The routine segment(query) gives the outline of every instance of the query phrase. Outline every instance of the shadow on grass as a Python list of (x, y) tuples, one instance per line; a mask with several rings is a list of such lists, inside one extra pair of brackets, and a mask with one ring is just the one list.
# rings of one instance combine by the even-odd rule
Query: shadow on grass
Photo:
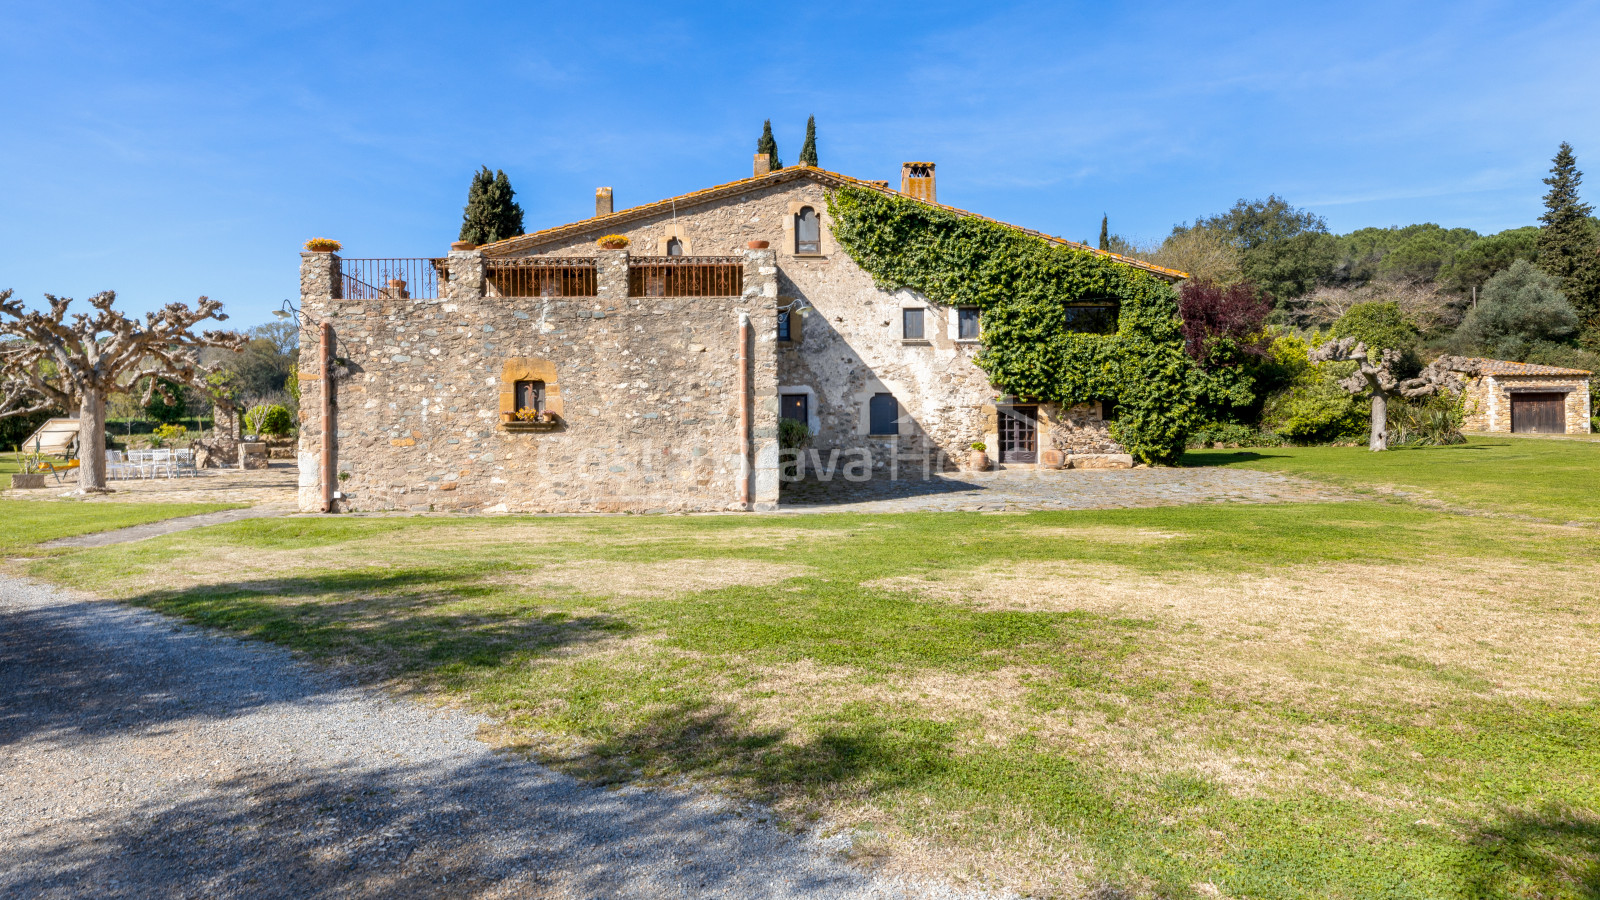
[[(1565, 896), (1593, 900), (1600, 897), (1600, 819), (1594, 812), (1553, 805), (1537, 813), (1509, 813), (1495, 823), (1482, 826), (1468, 838), (1459, 867), (1465, 896), (1494, 900), (1535, 896)], [(1559, 886), (1559, 894), (1544, 893)]]

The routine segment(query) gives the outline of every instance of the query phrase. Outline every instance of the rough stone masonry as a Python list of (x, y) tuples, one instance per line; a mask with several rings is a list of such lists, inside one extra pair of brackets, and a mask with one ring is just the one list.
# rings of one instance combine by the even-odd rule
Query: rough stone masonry
[[(578, 511), (726, 510), (739, 508), (739, 478), (749, 477), (753, 508), (770, 509), (777, 503), (777, 405), (774, 333), (777, 270), (771, 250), (745, 253), (742, 294), (726, 297), (629, 298), (626, 251), (599, 251), (597, 297), (486, 297), (482, 251), (451, 251), (448, 284), (437, 299), (411, 299), (398, 290), (373, 299), (342, 299), (339, 256), (327, 253), (302, 254), (302, 347), (316, 347), (321, 321), (333, 323), (334, 437), (338, 461), (338, 508), (347, 510)], [(320, 509), (321, 373), (301, 367), (300, 508)], [(517, 432), (503, 421), (505, 386), (523, 375), (544, 376), (547, 409), (560, 418), (550, 431)], [(750, 316), (752, 460), (743, 466), (739, 455), (737, 372), (740, 313)]]
[[(996, 458), (1003, 425), (1023, 417), (1040, 461), (1050, 449), (1076, 468), (1130, 465), (1131, 460), (1107, 432), (1108, 405), (1093, 402), (1066, 409), (999, 394), (978, 365), (979, 336), (961, 330), (962, 310), (933, 303), (916, 292), (883, 290), (833, 239), (825, 191), (844, 183), (886, 191), (887, 187), (811, 168), (794, 167), (618, 212), (601, 202), (595, 217), (472, 249), (455, 249), (442, 261), (439, 297), (412, 296), (407, 284), (345, 272), (372, 264), (318, 252), (302, 256), (301, 508), (321, 509), (320, 374), (314, 361), (321, 322), (332, 324), (338, 508), (539, 512), (724, 510), (741, 508), (741, 481), (747, 478), (752, 509), (772, 509), (779, 500), (778, 417), (803, 419), (811, 434), (807, 452), (786, 478), (911, 479), (966, 466), (971, 444), (982, 441)], [(682, 296), (668, 272), (677, 266), (737, 267), (743, 283), (725, 296)], [(739, 314), (749, 315), (750, 454), (740, 457)], [(542, 385), (544, 406), (560, 423), (535, 425), (506, 421), (519, 405), (517, 382)], [(597, 239), (612, 233), (629, 238), (628, 250), (597, 250)], [(877, 428), (884, 398), (893, 397), (894, 427)], [(594, 283), (563, 281), (578, 269)], [(1031, 464), (1021, 457), (995, 460), (1005, 466)]]

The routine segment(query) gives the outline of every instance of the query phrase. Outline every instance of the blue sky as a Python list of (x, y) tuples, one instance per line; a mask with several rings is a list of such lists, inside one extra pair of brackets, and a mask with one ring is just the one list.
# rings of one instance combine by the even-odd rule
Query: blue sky
[(1600, 201), (1600, 8), (1596, 3), (1117, 4), (1113, 3), (635, 4), (44, 3), (0, 1), (0, 284), (36, 301), (44, 291), (80, 297), (112, 287), (136, 310), (207, 294), (224, 301), (240, 326), (258, 323), (297, 289), (298, 245), (313, 235), (342, 239), (348, 256), (440, 256), (455, 236), (469, 176), (481, 163), (508, 171), (532, 230), (589, 215), (595, 186), (613, 185), (621, 208), (745, 176), (763, 118), (772, 118), (784, 160), (796, 159), (807, 114), (817, 115), (821, 165), (859, 177), (896, 179), (901, 160), (936, 160), (941, 201), (1079, 240), (1095, 235), (1103, 211), (1119, 234), (1154, 240), (1177, 223), (1273, 192), (1324, 215), (1333, 231), (1426, 221), (1487, 231), (1534, 223), (1551, 154), (1568, 139), (1591, 176), (1587, 199)]

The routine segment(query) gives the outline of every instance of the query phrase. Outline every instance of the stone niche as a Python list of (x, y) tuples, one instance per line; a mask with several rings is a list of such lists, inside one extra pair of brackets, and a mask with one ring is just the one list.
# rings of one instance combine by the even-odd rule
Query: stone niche
[(552, 361), (535, 357), (507, 358), (503, 363), (499, 386), (499, 411), (503, 420), (504, 414), (516, 412), (515, 384), (520, 381), (543, 381), (545, 398), (544, 409), (559, 418), (564, 418), (564, 410), (557, 378), (557, 369)]

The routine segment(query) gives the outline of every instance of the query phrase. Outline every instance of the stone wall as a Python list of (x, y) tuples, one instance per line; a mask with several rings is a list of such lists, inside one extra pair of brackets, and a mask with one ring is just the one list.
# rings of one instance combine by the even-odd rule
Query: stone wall
[(1572, 376), (1483, 375), (1470, 380), (1466, 394), (1466, 413), (1463, 430), (1473, 432), (1510, 433), (1512, 428), (1511, 392), (1558, 390), (1565, 393), (1566, 433), (1582, 434), (1590, 432), (1591, 402), (1588, 379)]
[[(600, 296), (589, 298), (485, 298), (481, 251), (451, 251), (449, 296), (437, 299), (386, 298), (354, 300), (337, 297), (337, 256), (309, 253), (302, 263), (301, 509), (319, 509), (320, 392), (324, 387), (317, 368), (318, 322), (330, 321), (336, 336), (335, 429), (341, 510), (580, 511), (724, 510), (738, 507), (740, 477), (751, 478), (753, 506), (771, 509), (777, 501), (775, 313), (778, 271), (771, 251), (747, 252), (743, 296), (707, 298), (628, 298), (626, 251), (608, 251), (599, 266)], [(545, 390), (562, 420), (547, 431), (521, 432), (502, 420), (503, 378), (533, 368), (550, 373)], [(751, 317), (753, 467), (742, 467), (739, 459), (737, 346), (741, 312)]]
[[(818, 463), (857, 450), (870, 455), (873, 477), (915, 470), (946, 470), (966, 465), (969, 444), (982, 441), (997, 455), (996, 392), (975, 362), (979, 342), (957, 340), (956, 310), (935, 304), (913, 291), (885, 292), (833, 242), (823, 185), (801, 179), (642, 218), (621, 226), (615, 222), (522, 249), (520, 256), (593, 256), (599, 236), (616, 232), (631, 238), (630, 251), (639, 255), (664, 254), (668, 237), (679, 238), (687, 255), (730, 255), (741, 252), (748, 240), (769, 240), (777, 258), (779, 303), (809, 308), (793, 325), (797, 340), (777, 344), (777, 384), (780, 392), (806, 394), (815, 433), (812, 445)], [(1041, 406), (1040, 445), (1080, 454), (1121, 453), (1094, 404), (1077, 407), (1062, 416), (1050, 406)], [(901, 405), (900, 435), (891, 438), (868, 435), (868, 404), (873, 393), (892, 393)], [(794, 225), (797, 214), (808, 205), (822, 215), (821, 254), (796, 255)], [(903, 309), (924, 308), (924, 339), (908, 340), (903, 336)]]

